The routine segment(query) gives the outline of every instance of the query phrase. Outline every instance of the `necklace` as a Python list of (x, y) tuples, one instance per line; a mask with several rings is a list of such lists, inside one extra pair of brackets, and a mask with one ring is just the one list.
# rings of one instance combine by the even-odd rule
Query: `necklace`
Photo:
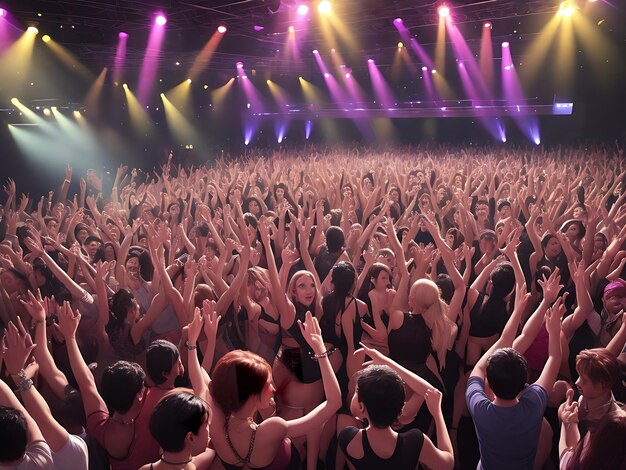
[(136, 418), (132, 418), (128, 421), (122, 420), (124, 419), (117, 417), (119, 416), (111, 416), (111, 419), (114, 421), (124, 425), (129, 425), (133, 424)]
[(183, 466), (191, 462), (192, 460), (191, 456), (189, 459), (181, 462), (172, 462), (165, 459), (163, 455), (160, 458), (161, 461), (169, 465), (176, 466)]

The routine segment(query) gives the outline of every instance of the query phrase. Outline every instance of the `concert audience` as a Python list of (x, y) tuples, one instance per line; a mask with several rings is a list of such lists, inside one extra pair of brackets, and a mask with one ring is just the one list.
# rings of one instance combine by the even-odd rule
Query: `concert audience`
[(584, 149), (436, 148), (332, 151), (311, 147), (304, 151), (218, 160), (188, 169), (168, 159), (153, 176), (120, 166), (110, 189), (91, 171), (76, 197), (71, 196), (72, 170), (68, 165), (62, 187), (36, 204), (8, 179), (0, 212), (0, 326), (3, 330), (0, 393), (0, 468), (210, 469), (388, 468), (503, 468), (624, 469), (625, 412), (623, 406), (626, 370), (626, 175), (622, 150)]

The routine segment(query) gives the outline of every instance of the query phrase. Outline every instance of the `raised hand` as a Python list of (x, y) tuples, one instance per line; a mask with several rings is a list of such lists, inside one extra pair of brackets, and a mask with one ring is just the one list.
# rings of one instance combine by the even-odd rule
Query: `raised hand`
[(42, 303), (39, 292), (39, 290), (37, 298), (29, 289), (28, 294), (28, 300), (26, 301), (20, 298), (20, 302), (29, 315), (30, 315), (34, 322), (41, 323), (39, 322), (44, 322), (46, 318), (46, 314), (44, 306)]
[(58, 311), (59, 330), (63, 335), (66, 340), (73, 338), (75, 338), (77, 328), (80, 322), (81, 315), (79, 311), (77, 310), (75, 315), (67, 301), (65, 301)]
[(434, 416), (441, 413), (441, 409), (442, 393), (437, 389), (433, 388), (429, 388), (426, 392), (424, 396), (427, 407), (432, 416)]
[(4, 349), (3, 354), (7, 372), (11, 375), (17, 375), (23, 368), (31, 352), (35, 347), (29, 333), (27, 333), (21, 321), (18, 316), (17, 327), (10, 321), (4, 338), (3, 345)]
[(203, 316), (199, 307), (195, 307), (193, 317), (193, 319), (189, 325), (188, 330), (188, 339), (187, 341), (190, 346), (194, 346), (197, 342), (201, 331), (203, 326)]
[(542, 280), (537, 280), (542, 289), (545, 301), (551, 304), (555, 301), (559, 293), (564, 286), (560, 284), (560, 277), (559, 268), (556, 268), (546, 280), (545, 274)]
[(204, 321), (204, 331), (207, 338), (210, 344), (215, 344), (219, 323), (222, 317), (216, 313), (215, 309), (216, 305), (216, 301), (203, 300), (202, 314)]
[(570, 388), (566, 393), (566, 400), (559, 408), (558, 412), (560, 421), (566, 425), (573, 424), (578, 424), (578, 402), (573, 400), (574, 390)]
[(354, 352), (354, 356), (361, 357), (365, 355), (371, 359), (362, 365), (364, 366), (371, 365), (389, 365), (389, 358), (380, 352), (376, 349), (368, 347), (363, 342), (359, 342), (361, 348)]
[(313, 350), (316, 356), (325, 352), (325, 347), (320, 328), (317, 318), (312, 315), (310, 311), (307, 311), (305, 317), (305, 321), (303, 324), (299, 319), (298, 322), (302, 335)]
[(281, 254), (282, 262), (287, 266), (292, 266), (296, 264), (300, 259), (298, 251), (292, 247), (290, 243), (282, 250)]

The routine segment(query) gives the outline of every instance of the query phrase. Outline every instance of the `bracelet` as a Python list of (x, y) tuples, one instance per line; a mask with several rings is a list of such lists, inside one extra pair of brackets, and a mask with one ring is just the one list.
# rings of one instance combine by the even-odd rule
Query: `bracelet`
[(190, 346), (187, 340), (184, 345), (185, 348), (190, 351), (198, 349), (197, 348), (197, 344), (192, 346), (191, 344)]
[(310, 358), (314, 360), (318, 360), (325, 357), (328, 357), (334, 353), (337, 349), (336, 347), (331, 347), (331, 348), (324, 352), (319, 354), (315, 354), (314, 352), (309, 352), (309, 354)]
[(23, 368), (17, 374), (20, 379), (21, 379), (19, 385), (18, 383), (17, 388), (16, 390), (21, 393), (30, 390), (31, 387), (32, 389), (33, 383), (32, 379), (28, 378)]

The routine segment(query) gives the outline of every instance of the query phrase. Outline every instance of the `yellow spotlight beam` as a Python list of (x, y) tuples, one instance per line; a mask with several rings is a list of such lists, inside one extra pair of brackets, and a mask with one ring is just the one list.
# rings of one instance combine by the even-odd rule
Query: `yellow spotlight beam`
[(28, 77), (30, 69), (33, 49), (36, 37), (36, 34), (26, 31), (22, 36), (3, 52), (0, 56), (0, 82), (2, 85), (4, 93), (13, 94), (19, 94), (27, 83), (26, 77)]
[(137, 133), (142, 134), (147, 137), (148, 133), (153, 130), (154, 127), (149, 115), (126, 84), (122, 85), (126, 97), (128, 109), (132, 127)]
[(92, 72), (86, 67), (71, 53), (64, 47), (51, 38), (44, 42), (56, 56), (70, 69), (78, 74), (82, 78), (87, 81), (93, 81), (95, 78)]
[(329, 22), (337, 33), (339, 37), (343, 40), (348, 47), (350, 51), (355, 52), (359, 50), (359, 46), (357, 40), (351, 33), (346, 26), (341, 20), (340, 17), (333, 12), (332, 12), (327, 15), (323, 15), (323, 18), (327, 18)]
[(219, 44), (224, 36), (224, 34), (216, 31), (205, 45), (202, 50), (194, 60), (189, 72), (189, 78), (196, 80), (207, 65), (209, 64), (212, 57), (217, 49)]
[(188, 78), (179, 84), (169, 90), (165, 92), (165, 94), (170, 102), (187, 114), (189, 113), (191, 105), (191, 89), (192, 79)]
[(108, 69), (104, 67), (98, 77), (92, 85), (89, 90), (84, 100), (86, 109), (89, 114), (96, 115), (98, 114), (99, 102)]
[(212, 91), (211, 94), (212, 103), (215, 110), (221, 109), (226, 97), (231, 89), (235, 80), (234, 78), (230, 78), (228, 82), (224, 85)]
[(444, 99), (454, 99), (455, 95), (453, 91), (445, 77), (437, 71), (437, 73), (431, 74), (435, 86), (440, 96)]
[(329, 18), (327, 18), (327, 15), (321, 15), (317, 17), (325, 44), (330, 48), (338, 48), (338, 43), (335, 34), (334, 30), (331, 25)]
[(323, 102), (323, 95), (320, 89), (313, 84), (314, 83), (309, 82), (301, 77), (299, 77), (299, 81), (301, 85), (304, 97), (307, 103), (314, 104), (319, 104)]
[(268, 88), (274, 99), (278, 104), (282, 111), (286, 112), (285, 106), (288, 102), (289, 96), (286, 90), (279, 85), (274, 82), (268, 79), (267, 82)]
[(445, 76), (445, 68), (446, 46), (446, 18), (440, 15), (439, 20), (435, 50), (435, 68), (441, 76)]
[(162, 98), (167, 123), (172, 135), (177, 141), (178, 143), (183, 145), (190, 144), (198, 147), (201, 143), (201, 139), (191, 123), (186, 118), (167, 97), (163, 92), (160, 96)]
[(16, 98), (12, 98), (11, 102), (22, 114), (25, 118), (35, 124), (46, 126), (48, 125), (47, 121), (23, 104)]
[(519, 70), (522, 76), (522, 81), (529, 85), (536, 79), (538, 72), (543, 64), (548, 53), (553, 44), (559, 25), (562, 17), (555, 14), (534, 39), (527, 49), (526, 48), (524, 67)]
[[(571, 14), (563, 15), (559, 31), (559, 35), (557, 45), (557, 52), (554, 64), (560, 93), (569, 94), (572, 90), (575, 68), (575, 39), (573, 29)], [(573, 7), (569, 5), (560, 11), (573, 11)]]

